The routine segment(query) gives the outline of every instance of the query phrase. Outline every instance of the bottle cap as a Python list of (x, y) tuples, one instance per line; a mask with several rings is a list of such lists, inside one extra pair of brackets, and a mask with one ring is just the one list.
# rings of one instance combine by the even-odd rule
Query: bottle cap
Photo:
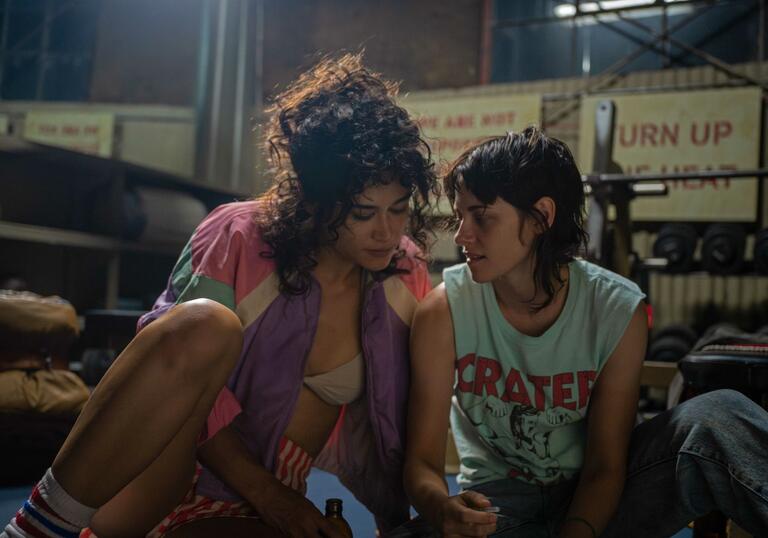
[(342, 499), (334, 498), (330, 498), (326, 500), (326, 512), (332, 512), (339, 513), (342, 511), (343, 503)]

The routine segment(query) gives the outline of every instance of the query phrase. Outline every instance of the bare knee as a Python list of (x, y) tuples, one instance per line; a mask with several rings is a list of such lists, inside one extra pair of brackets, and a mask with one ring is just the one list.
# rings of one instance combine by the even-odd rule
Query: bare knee
[(240, 355), (243, 339), (242, 326), (239, 319), (234, 312), (217, 302), (207, 299), (197, 299), (177, 305), (167, 314), (156, 322), (158, 345), (162, 352), (164, 364), (170, 369), (195, 376), (217, 376), (216, 374), (227, 374), (235, 365)]

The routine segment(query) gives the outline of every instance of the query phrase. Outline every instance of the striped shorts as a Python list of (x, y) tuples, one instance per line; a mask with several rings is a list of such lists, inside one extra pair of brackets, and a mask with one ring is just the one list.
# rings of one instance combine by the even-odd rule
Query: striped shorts
[[(223, 501), (211, 499), (195, 493), (195, 487), (202, 469), (198, 466), (193, 482), (192, 487), (180, 504), (145, 536), (148, 538), (161, 538), (171, 531), (185, 524), (196, 520), (219, 517), (258, 517), (252, 507), (245, 501)], [(280, 443), (276, 469), (276, 477), (285, 485), (304, 495), (306, 491), (306, 480), (312, 464), (312, 457), (300, 447), (287, 438), (283, 438)], [(85, 529), (80, 533), (80, 538), (98, 538), (90, 529)]]

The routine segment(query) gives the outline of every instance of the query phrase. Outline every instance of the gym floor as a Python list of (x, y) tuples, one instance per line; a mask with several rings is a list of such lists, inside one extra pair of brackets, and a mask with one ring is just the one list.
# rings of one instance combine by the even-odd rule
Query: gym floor
[[(372, 516), (365, 507), (354, 498), (350, 492), (339, 483), (335, 476), (313, 468), (308, 479), (308, 496), (315, 505), (323, 509), (327, 498), (339, 498), (343, 500), (343, 513), (350, 525), (355, 536), (361, 538), (375, 537), (375, 524)], [(0, 521), (5, 522), (9, 520), (27, 497), (32, 486), (9, 488), (0, 488)], [(446, 477), (451, 493), (454, 494), (458, 492), (455, 475), (447, 475)], [(675, 538), (689, 538), (693, 535), (690, 529), (684, 529), (672, 537)]]

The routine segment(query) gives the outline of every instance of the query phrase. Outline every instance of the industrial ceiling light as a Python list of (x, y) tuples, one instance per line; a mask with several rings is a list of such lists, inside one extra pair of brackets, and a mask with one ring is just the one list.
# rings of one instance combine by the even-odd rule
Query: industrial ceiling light
[(645, 5), (654, 4), (656, 0), (607, 0), (600, 2), (589, 2), (590, 7), (594, 7), (595, 10), (600, 9), (608, 10), (630, 8), (637, 7)]
[[(605, 0), (601, 2), (584, 2), (579, 4), (579, 10), (583, 13), (593, 13), (601, 10), (614, 10), (646, 6), (650, 6), (656, 3), (656, 0)], [(575, 16), (577, 12), (575, 4), (569, 3), (555, 5), (554, 12), (555, 16), (563, 18)], [(679, 0), (664, 0), (668, 3), (672, 3)]]
[(570, 17), (574, 16), (577, 12), (575, 5), (571, 4), (559, 4), (554, 7), (554, 12), (555, 16), (562, 18)]

